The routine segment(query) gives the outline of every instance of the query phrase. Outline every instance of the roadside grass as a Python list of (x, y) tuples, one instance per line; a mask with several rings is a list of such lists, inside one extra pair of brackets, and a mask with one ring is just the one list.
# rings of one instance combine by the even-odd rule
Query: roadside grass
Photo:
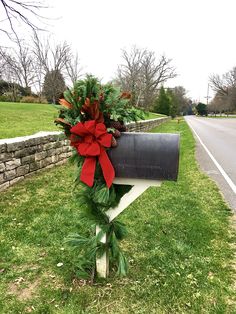
[(77, 252), (64, 244), (64, 240), (68, 234), (85, 230), (79, 219), (79, 212), (73, 196), (73, 187), (74, 167), (67, 165), (58, 167), (29, 178), (1, 194), (0, 209), (0, 313), (62, 313), (66, 314), (79, 313), (159, 313), (236, 313), (234, 288), (235, 272), (233, 265), (234, 251), (231, 244), (235, 241), (235, 234), (231, 225), (231, 211), (223, 200), (216, 185), (205, 175), (200, 172), (194, 158), (195, 143), (192, 134), (184, 121), (173, 120), (156, 128), (153, 132), (171, 132), (180, 133), (181, 137), (180, 170), (178, 182), (164, 182), (160, 188), (152, 187), (123, 212), (119, 219), (126, 224), (129, 233), (122, 245), (130, 264), (130, 269), (128, 277), (120, 279), (112, 275), (111, 279), (98, 281), (93, 285), (88, 285), (76, 278)]
[[(0, 139), (10, 138), (22, 136), (31, 135), (40, 131), (60, 131), (59, 127), (56, 126), (53, 121), (58, 115), (58, 111), (53, 105), (47, 104), (14, 103), (6, 102), (0, 102)], [(145, 120), (158, 118), (164, 116), (164, 115), (152, 113), (145, 113)]]
[(0, 139), (17, 137), (21, 136), (30, 135), (36, 133), (40, 131), (58, 131), (58, 127), (53, 122), (57, 115), (58, 110), (50, 104), (40, 104), (20, 103), (16, 103), (0, 102)]

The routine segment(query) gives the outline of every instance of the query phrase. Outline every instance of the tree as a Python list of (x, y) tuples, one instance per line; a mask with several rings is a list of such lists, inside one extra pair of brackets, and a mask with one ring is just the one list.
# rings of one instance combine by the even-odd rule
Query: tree
[(31, 92), (31, 87), (34, 83), (35, 75), (34, 67), (35, 61), (31, 53), (29, 46), (26, 45), (24, 41), (16, 40), (14, 46), (10, 49), (5, 49), (2, 47), (0, 47), (0, 56), (4, 63), (4, 68), (2, 72), (2, 76), (6, 79), (10, 72), (11, 74), (11, 80), (29, 90), (28, 94), (32, 93)]
[(34, 54), (36, 58), (38, 63), (40, 63), (42, 68), (45, 73), (45, 74), (53, 70), (61, 72), (63, 71), (70, 60), (72, 55), (71, 53), (71, 49), (70, 45), (65, 42), (59, 44), (53, 45), (49, 37), (44, 41), (40, 40), (39, 36), (35, 33), (33, 40), (33, 54)]
[(36, 16), (37, 20), (43, 19), (39, 13), (41, 9), (48, 8), (39, 1), (28, 1), (6, 0), (0, 0), (1, 14), (1, 19), (0, 24), (1, 22), (0, 32), (1, 32), (8, 36), (9, 39), (13, 40), (12, 34), (18, 41), (19, 39), (17, 34), (18, 32), (17, 30), (19, 22), (24, 25), (25, 25), (29, 28), (35, 32), (41, 30), (33, 21)]
[(176, 77), (175, 68), (171, 64), (171, 59), (167, 59), (163, 54), (158, 61), (156, 60), (155, 53), (151, 51), (146, 51), (141, 61), (142, 66), (141, 67), (141, 76), (143, 79), (143, 100), (146, 107), (149, 108), (152, 106), (159, 86), (164, 83), (168, 80), (172, 78)]
[[(8, 27), (3, 25), (0, 29), (0, 33), (1, 32), (5, 33), (11, 40), (12, 36), (11, 32), (14, 34), (17, 39), (18, 39), (15, 22), (20, 22), (28, 27), (34, 31), (41, 29), (37, 25), (32, 22), (33, 18), (37, 17), (37, 19), (43, 18), (39, 14), (40, 9), (46, 8), (42, 3), (38, 1), (28, 1), (6, 0), (0, 0), (0, 6), (2, 9), (1, 24), (4, 20), (8, 23)], [(9, 27), (11, 31), (8, 32)]]
[(142, 83), (141, 66), (142, 68), (141, 60), (143, 59), (144, 55), (146, 52), (146, 50), (140, 49), (135, 46), (133, 46), (130, 52), (124, 49), (122, 51), (122, 56), (124, 63), (118, 66), (117, 75), (117, 80), (121, 86), (122, 90), (125, 91), (130, 91), (132, 96), (131, 101), (132, 105), (137, 105), (139, 104), (142, 92)]
[(64, 79), (60, 71), (58, 70), (51, 70), (53, 71), (49, 71), (45, 76), (45, 78), (43, 86), (43, 92), (46, 98), (49, 103), (58, 103), (60, 96), (64, 91), (65, 89), (66, 88)]
[(170, 113), (170, 99), (166, 93), (164, 87), (162, 86), (159, 92), (158, 98), (156, 100), (154, 106), (154, 112), (156, 112), (162, 114), (169, 115)]
[(170, 89), (168, 88), (166, 92), (166, 93), (169, 98), (170, 102), (170, 106), (169, 115), (173, 118), (177, 117), (176, 116), (179, 112), (179, 105), (178, 100), (172, 89)]
[[(72, 55), (71, 51), (71, 47), (65, 42), (58, 44), (54, 46), (50, 43), (50, 38), (48, 38), (44, 41), (40, 40), (36, 33), (33, 39), (33, 53), (35, 57), (35, 68), (37, 69), (36, 74), (36, 84), (39, 96), (40, 98), (44, 91), (49, 89), (50, 87), (48, 84), (52, 84), (51, 88), (55, 91), (55, 83), (57, 86), (57, 82), (53, 82), (53, 79), (46, 79), (46, 75), (52, 78), (55, 76), (56, 78), (66, 73), (66, 69), (71, 62)], [(74, 80), (77, 74), (78, 76), (78, 72), (74, 71), (71, 75)], [(55, 99), (49, 97), (51, 102), (55, 102), (57, 100), (57, 96)], [(47, 81), (47, 87), (45, 89), (45, 81)], [(61, 86), (64, 84), (58, 84)], [(47, 100), (49, 98), (46, 96)], [(59, 80), (59, 82), (63, 80)]]
[(208, 114), (207, 110), (207, 106), (204, 104), (200, 102), (199, 102), (195, 108), (196, 108), (198, 114), (202, 116), (206, 116)]
[(236, 110), (236, 67), (233, 68), (233, 69), (228, 72), (227, 72), (221, 76), (217, 74), (214, 74), (210, 76), (209, 81), (210, 79), (210, 84), (212, 88), (216, 93), (213, 102), (213, 107), (215, 103), (216, 104), (217, 104), (219, 111), (231, 111)]
[(80, 66), (78, 54), (77, 52), (75, 55), (75, 57), (72, 53), (70, 59), (69, 57), (66, 63), (65, 62), (66, 74), (69, 77), (72, 87), (75, 83), (81, 76), (82, 67)]
[(117, 78), (116, 80), (121, 86), (122, 90), (127, 90), (131, 91), (132, 97), (132, 101), (133, 105), (145, 107), (146, 109), (150, 108), (153, 104), (153, 102), (157, 95), (160, 85), (167, 81), (167, 80), (176, 76), (175, 69), (171, 64), (171, 60), (166, 58), (165, 56), (161, 56), (159, 60), (156, 60), (155, 53), (146, 49), (141, 49), (133, 46), (130, 51), (122, 50), (122, 56), (124, 63), (118, 66)]

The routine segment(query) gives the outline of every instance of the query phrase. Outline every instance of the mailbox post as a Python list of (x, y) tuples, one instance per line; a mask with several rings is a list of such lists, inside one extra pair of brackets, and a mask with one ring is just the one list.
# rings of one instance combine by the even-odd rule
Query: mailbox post
[[(106, 213), (110, 222), (114, 219), (150, 186), (160, 186), (163, 180), (177, 180), (179, 160), (179, 135), (175, 134), (147, 133), (131, 133), (127, 132), (122, 134), (121, 138), (118, 141), (118, 146), (110, 150), (108, 153), (116, 173), (114, 184), (118, 184), (131, 185), (132, 187), (130, 191), (122, 197), (117, 207), (109, 209)], [(109, 272), (108, 254), (106, 251), (104, 255), (96, 259), (96, 269), (99, 277), (106, 278)], [(101, 243), (106, 243), (107, 237), (105, 232), (101, 239)], [(101, 232), (101, 228), (97, 225), (96, 229), (96, 233)]]

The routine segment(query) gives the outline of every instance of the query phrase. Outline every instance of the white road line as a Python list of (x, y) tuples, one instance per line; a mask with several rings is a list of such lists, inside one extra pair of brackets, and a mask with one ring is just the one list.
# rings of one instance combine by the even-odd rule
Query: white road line
[(222, 175), (233, 191), (236, 195), (236, 186), (231, 179), (224, 170), (220, 164), (219, 164), (211, 153), (202, 141), (201, 139), (189, 121), (188, 122), (188, 123), (191, 128), (201, 144), (206, 151), (209, 156), (212, 160)]

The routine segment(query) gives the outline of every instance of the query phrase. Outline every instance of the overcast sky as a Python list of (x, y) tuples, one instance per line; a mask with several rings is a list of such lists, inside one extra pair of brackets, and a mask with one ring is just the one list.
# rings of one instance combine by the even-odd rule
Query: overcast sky
[(236, 66), (235, 16), (236, 10), (236, 0), (114, 0), (45, 0), (52, 8), (45, 11), (47, 16), (53, 17), (48, 28), (54, 33), (55, 41), (68, 41), (78, 53), (85, 71), (95, 74), (105, 82), (114, 77), (117, 66), (121, 61), (121, 48), (129, 48), (133, 45), (155, 51), (157, 57), (164, 53), (167, 57), (172, 59), (172, 63), (176, 68), (179, 77), (167, 82), (166, 86), (183, 85), (188, 92), (188, 96), (195, 100), (206, 101), (208, 78), (210, 74), (215, 73), (222, 74)]

